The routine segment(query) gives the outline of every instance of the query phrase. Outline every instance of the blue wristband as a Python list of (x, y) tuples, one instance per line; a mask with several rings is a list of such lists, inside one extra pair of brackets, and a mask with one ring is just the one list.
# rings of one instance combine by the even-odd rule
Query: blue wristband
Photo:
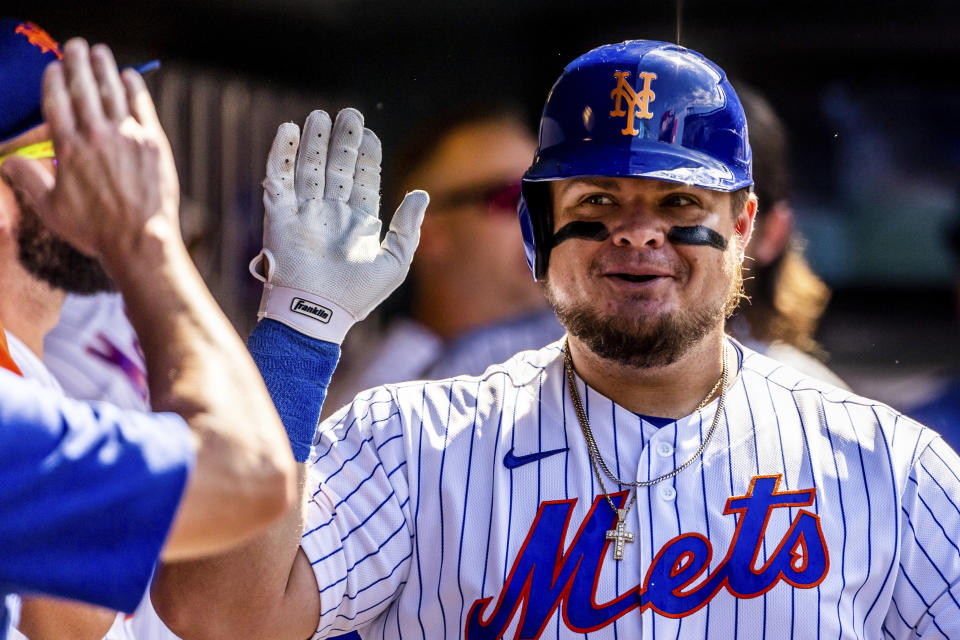
[(247, 346), (261, 373), (288, 435), (295, 459), (299, 462), (305, 462), (308, 458), (318, 425), (320, 413), (330, 380), (340, 355), (340, 345), (309, 337), (277, 321), (264, 318), (255, 328), (248, 338)]

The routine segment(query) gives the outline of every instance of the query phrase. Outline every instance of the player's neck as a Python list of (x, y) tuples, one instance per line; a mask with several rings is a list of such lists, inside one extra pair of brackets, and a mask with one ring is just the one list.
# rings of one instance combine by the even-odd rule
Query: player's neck
[(0, 319), (5, 329), (16, 336), (40, 359), (43, 355), (43, 339), (58, 323), (65, 296), (63, 291), (52, 287), (29, 275), (18, 263), (5, 270), (0, 275), (4, 282), (4, 290), (0, 300)]
[[(570, 337), (571, 354), (577, 373), (589, 386), (628, 410), (641, 414), (669, 418), (680, 418), (692, 413), (716, 383), (722, 372), (722, 351), (725, 340), (723, 330), (719, 327), (704, 338), (673, 364), (658, 368), (639, 369), (619, 364), (596, 355), (574, 337)], [(735, 364), (728, 361), (729, 377), (733, 377)]]

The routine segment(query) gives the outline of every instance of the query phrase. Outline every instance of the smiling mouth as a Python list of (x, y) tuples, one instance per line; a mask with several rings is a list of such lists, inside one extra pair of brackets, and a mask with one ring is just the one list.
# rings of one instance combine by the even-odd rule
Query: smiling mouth
[(654, 275), (639, 275), (623, 273), (616, 273), (614, 274), (610, 274), (610, 277), (630, 282), (637, 283), (648, 282), (662, 276)]

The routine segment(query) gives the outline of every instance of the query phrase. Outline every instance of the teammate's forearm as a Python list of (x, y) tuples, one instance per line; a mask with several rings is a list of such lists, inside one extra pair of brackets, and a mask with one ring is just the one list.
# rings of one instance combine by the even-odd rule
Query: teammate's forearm
[[(159, 568), (152, 590), (152, 601), (159, 616), (170, 629), (184, 640), (249, 637), (268, 637), (280, 640), (301, 640), (312, 635), (317, 626), (320, 613), (320, 599), (312, 569), (298, 547), (303, 526), (305, 500), (301, 500), (287, 515), (254, 539), (224, 554), (189, 562), (167, 563)], [(300, 465), (300, 486), (304, 487), (305, 465)]]
[(105, 636), (113, 624), (118, 613), (107, 609), (72, 601), (46, 597), (31, 597), (23, 600), (18, 630), (31, 640), (59, 640), (63, 638), (70, 638), (74, 640), (100, 640)]
[(126, 300), (132, 324), (140, 337), (146, 358), (153, 403), (156, 410), (177, 412), (185, 418), (198, 438), (197, 463), (163, 557), (178, 559), (223, 550), (223, 545), (244, 540), (291, 505), (294, 494), (292, 461), (285, 444), (286, 438), (256, 368), (232, 327), (214, 302), (187, 255), (176, 231), (158, 224), (145, 237), (137, 257), (111, 256), (106, 265)]
[[(299, 549), (304, 517), (306, 465), (298, 465), (298, 479), (302, 497), (287, 515), (254, 540), (226, 554), (205, 560), (164, 565), (154, 586), (153, 603), (164, 622), (181, 637), (235, 637), (239, 634), (255, 636), (257, 628), (274, 638), (300, 638), (309, 636), (316, 628), (319, 617), (319, 596), (312, 570)], [(339, 353), (338, 345), (307, 337), (273, 320), (262, 320), (248, 340), (248, 347), (263, 376), (292, 442), (306, 438), (307, 451)], [(295, 451), (304, 445), (293, 444)]]

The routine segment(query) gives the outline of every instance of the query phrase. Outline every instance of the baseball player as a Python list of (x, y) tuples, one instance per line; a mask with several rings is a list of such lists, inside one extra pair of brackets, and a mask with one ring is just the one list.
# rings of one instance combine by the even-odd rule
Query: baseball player
[[(144, 361), (135, 335), (125, 315), (120, 294), (109, 291), (112, 285), (100, 265), (52, 235), (22, 198), (10, 197), (0, 200), (0, 215), (4, 220), (5, 234), (14, 245), (4, 252), (1, 269), (6, 285), (4, 300), (18, 299), (16, 304), (7, 304), (2, 312), (6, 329), (16, 335), (11, 342), (15, 351), (22, 343), (36, 354), (42, 353), (43, 361), (64, 386), (68, 397), (91, 400), (107, 400), (118, 406), (146, 411), (149, 407)], [(40, 101), (40, 81), (44, 68), (62, 54), (59, 43), (34, 22), (0, 17), (0, 85), (5, 87), (0, 103), (0, 141), (22, 135), (41, 124)], [(53, 148), (44, 140), (29, 149), (36, 158), (53, 165)], [(31, 362), (30, 369), (46, 382), (50, 382), (49, 372)]]
[[(21, 124), (34, 123), (26, 130), (0, 139), (3, 179), (0, 197), (10, 199), (15, 190), (31, 206), (49, 229), (86, 255), (98, 257), (126, 296), (154, 371), (164, 372), (150, 378), (157, 406), (169, 413), (150, 414), (73, 401), (20, 377), (1, 339), (0, 376), (0, 618), (0, 638), (5, 638), (17, 611), (11, 592), (44, 593), (130, 611), (141, 598), (159, 555), (172, 561), (217, 552), (245, 540), (292, 504), (294, 472), (280, 423), (253, 365), (189, 261), (177, 226), (178, 188), (172, 156), (141, 78), (134, 71), (119, 74), (108, 48), (74, 40), (55, 51), (65, 62), (50, 62), (44, 77), (43, 124), (34, 109), (20, 111)], [(39, 83), (22, 80), (3, 87), (2, 100), (39, 90)], [(51, 48), (50, 38), (30, 22), (15, 27), (39, 47)]]
[[(740, 267), (756, 210), (746, 123), (738, 98), (721, 69), (694, 51), (663, 42), (634, 41), (597, 48), (568, 64), (546, 101), (535, 160), (525, 175), (519, 210), (529, 262), (569, 335), (537, 351), (523, 352), (479, 376), (389, 385), (366, 391), (322, 424), (314, 438), (299, 433), (294, 450), (313, 444), (303, 469), (306, 501), (282, 524), (240, 552), (163, 572), (154, 593), (158, 609), (184, 637), (329, 637), (356, 628), (364, 638), (873, 638), (960, 638), (960, 459), (935, 433), (880, 404), (811, 378), (744, 347), (724, 334), (724, 319), (740, 298)], [(277, 320), (323, 341), (325, 329), (369, 303), (367, 281), (355, 276), (352, 228), (373, 223), (366, 206), (344, 175), (366, 176), (358, 170), (322, 171), (329, 119), (313, 115), (299, 138), (283, 125), (268, 160), (266, 253), (272, 254), (261, 332)], [(333, 129), (328, 163), (361, 149), (357, 121)], [(315, 249), (303, 241), (303, 223), (318, 215), (329, 227)], [(342, 235), (343, 261), (334, 263), (329, 238)]]
[[(0, 278), (5, 283), (0, 299), (0, 321), (4, 326), (11, 355), (24, 377), (38, 382), (41, 386), (75, 399), (107, 401), (121, 408), (147, 411), (145, 365), (134, 333), (123, 311), (123, 303), (119, 292), (93, 293), (111, 286), (102, 266), (55, 236), (41, 221), (33, 206), (4, 186), (0, 188)], [(17, 86), (0, 101), (0, 140), (12, 140), (1, 145), (8, 149), (22, 147), (17, 139), (37, 128), (41, 101), (40, 85), (43, 69), (61, 53), (59, 43), (36, 24), (14, 19), (0, 19), (0, 86)], [(72, 637), (100, 637), (117, 615), (109, 610), (70, 604), (60, 598), (23, 598), (19, 629), (39, 639), (69, 631)], [(53, 172), (53, 157), (38, 158)], [(40, 150), (53, 151), (49, 143)], [(13, 629), (10, 637), (22, 637)]]

